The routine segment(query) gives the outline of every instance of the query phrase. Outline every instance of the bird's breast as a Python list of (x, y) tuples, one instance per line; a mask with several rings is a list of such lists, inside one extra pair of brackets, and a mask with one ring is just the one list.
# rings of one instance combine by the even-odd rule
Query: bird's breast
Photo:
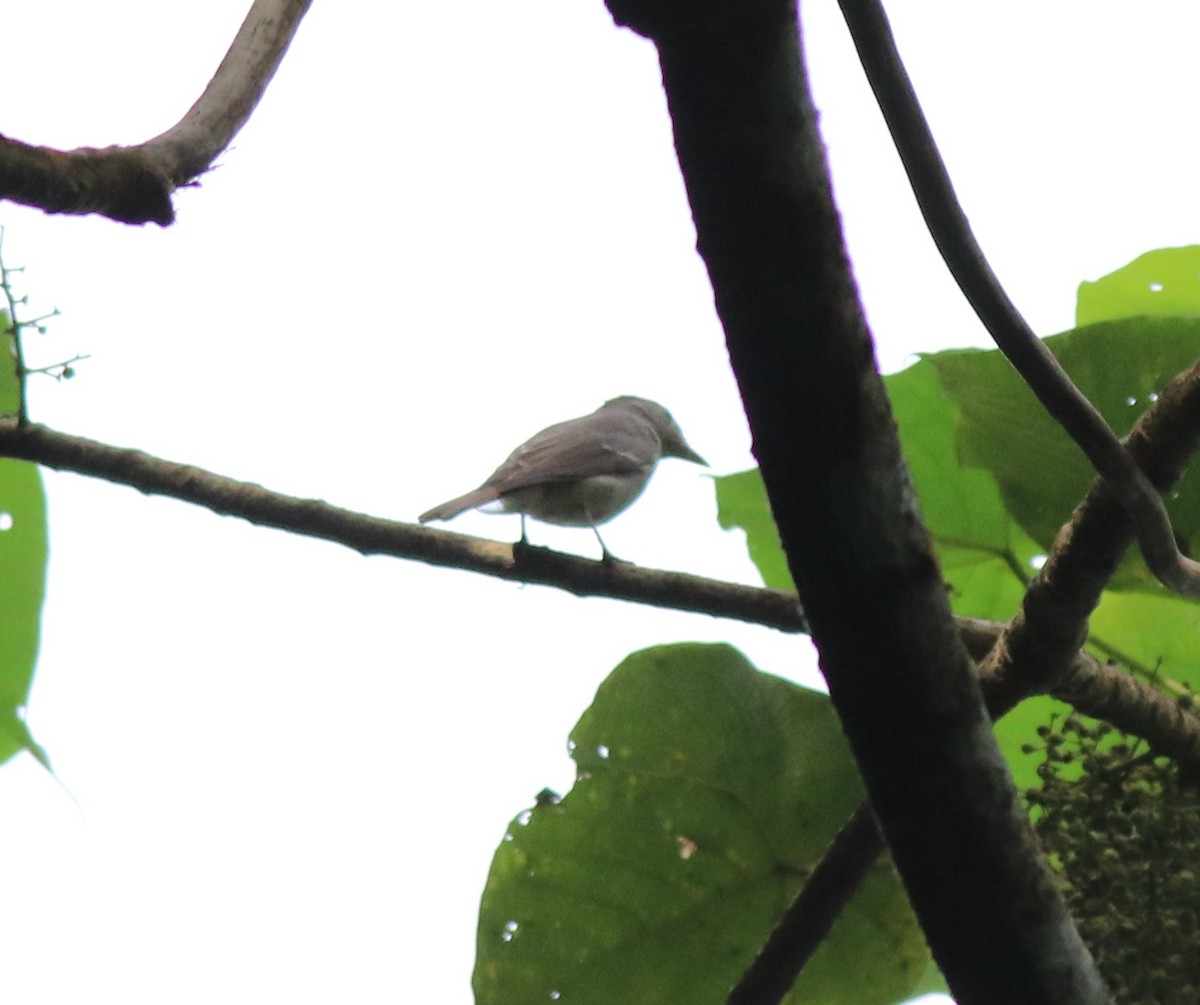
[(600, 475), (576, 480), (549, 482), (526, 486), (503, 495), (499, 501), (505, 511), (522, 513), (547, 523), (569, 526), (595, 526), (611, 519), (631, 504), (646, 487), (651, 471), (630, 474)]

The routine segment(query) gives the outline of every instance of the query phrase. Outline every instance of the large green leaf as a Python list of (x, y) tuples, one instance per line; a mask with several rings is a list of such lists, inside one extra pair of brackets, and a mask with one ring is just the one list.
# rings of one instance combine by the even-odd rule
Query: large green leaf
[[(49, 770), (47, 755), (33, 740), (23, 717), (36, 665), (48, 554), (48, 537), (45, 498), (40, 472), (34, 464), (0, 457), (0, 764), (22, 750), (27, 750)], [(15, 346), (8, 313), (0, 311), (0, 414), (16, 415), (20, 407), (20, 384), (15, 365)]]
[[(718, 1003), (739, 977), (829, 842), (863, 796), (857, 774), (827, 697), (757, 671), (739, 654), (726, 646), (684, 645), (651, 649), (631, 656), (608, 678), (571, 736), (579, 780), (560, 803), (546, 803), (518, 817), (497, 852), (482, 903), (474, 984), (480, 1005), (531, 1005), (561, 999), (580, 1005)], [(789, 1001), (816, 1005), (890, 1003), (905, 999), (924, 974), (930, 959), (903, 892), (890, 867), (878, 865), (802, 977)]]
[[(886, 381), (924, 519), (933, 534), (955, 613), (1006, 620), (1018, 609), (1028, 575), (1085, 494), (1094, 474), (1080, 452), (1048, 417), (999, 352), (957, 351), (928, 356)], [(1118, 434), (1124, 435), (1170, 378), (1200, 358), (1200, 318), (1162, 316), (1200, 313), (1200, 247), (1156, 252), (1081, 290), (1079, 316), (1088, 325), (1045, 341)], [(1089, 647), (1172, 690), (1180, 686), (1200, 691), (1200, 616), (1193, 602), (1170, 595), (1151, 579), (1134, 548), (1090, 621)], [(722, 526), (745, 528), (751, 555), (769, 585), (786, 586), (778, 571), (786, 568), (760, 479), (753, 470), (717, 481)], [(1036, 729), (1067, 708), (1047, 697), (1026, 700), (997, 724), (996, 733), (1020, 788), (1035, 786), (1040, 757), (1021, 754), (1022, 746), (1036, 741)], [(1185, 478), (1167, 500), (1177, 533), (1185, 548), (1200, 532), (1200, 480)]]
[(1098, 322), (1143, 316), (1183, 316), (1200, 314), (1200, 245), (1151, 251), (1097, 281), (1080, 283), (1077, 299), (1076, 325), (1080, 327)]
[(795, 591), (762, 480), (758, 468), (715, 478), (719, 525), (726, 530), (737, 528), (745, 531), (749, 556), (757, 568), (765, 586), (775, 589)]
[(40, 475), (36, 466), (22, 461), (0, 458), (0, 763), (24, 748), (48, 766), (45, 755), (32, 739), (24, 721), (24, 713), (36, 661), (48, 553), (45, 502)]
[(901, 443), (921, 506), (922, 516), (935, 541), (944, 576), (951, 591), (952, 606), (957, 614), (1001, 620), (1011, 617), (1016, 610), (1031, 572), (1030, 560), (1040, 550), (1010, 517), (995, 478), (987, 471), (966, 469), (960, 466), (956, 430), (960, 410), (943, 389), (932, 357), (926, 357), (907, 369), (884, 379), (899, 428)]
[[(902, 444), (919, 497), (924, 520), (933, 534), (956, 613), (1003, 620), (1015, 613), (1030, 572), (1030, 559), (1041, 550), (1010, 518), (995, 479), (987, 471), (963, 469), (959, 462), (955, 428), (959, 410), (941, 387), (934, 364), (928, 358), (885, 380), (900, 430)], [(750, 556), (768, 586), (793, 589), (760, 475), (756, 469), (715, 479), (721, 527), (744, 529)]]
[[(933, 534), (955, 613), (1006, 620), (1017, 611), (1034, 557), (1046, 550), (1089, 486), (1093, 474), (1080, 453), (1045, 414), (999, 353), (971, 350), (934, 354), (886, 380), (924, 519)], [(1067, 369), (1120, 433), (1125, 432), (1162, 384), (1200, 355), (1200, 320), (1172, 318), (1142, 319), (1093, 325), (1047, 340)], [(1167, 684), (1178, 683), (1200, 690), (1200, 615), (1193, 603), (1167, 594), (1147, 573), (1135, 547), (1091, 619), (1091, 647)], [(756, 471), (717, 481), (724, 525), (746, 526), (751, 555), (763, 570), (782, 566), (783, 556), (770, 554), (779, 543)], [(1033, 784), (1031, 761), (1019, 753), (1052, 708), (1048, 702), (1026, 703), (1004, 719), (996, 731), (1020, 784)], [(1184, 478), (1167, 502), (1182, 542), (1196, 541), (1200, 526), (1200, 479)], [(725, 507), (725, 491), (736, 490), (740, 505)]]
[(1173, 692), (1179, 683), (1200, 694), (1200, 611), (1195, 602), (1160, 589), (1156, 592), (1106, 592), (1089, 624), (1089, 641), (1093, 650), (1103, 657), (1111, 657), (1120, 663), (1134, 668), (1143, 678), (1157, 681)]
[[(958, 452), (963, 466), (985, 470), (997, 481), (1007, 511), (1043, 549), (1049, 549), (1057, 532), (1084, 495), (1095, 473), (1084, 456), (1037, 402), (1029, 389), (999, 353), (964, 349), (927, 357), (958, 410)], [(1200, 318), (1137, 318), (1091, 325), (1044, 340), (1083, 393), (1090, 399), (1118, 435), (1124, 435), (1169, 379), (1200, 358)], [(1184, 480), (1167, 501), (1178, 536), (1187, 543), (1200, 534), (1200, 480)], [(1130, 561), (1113, 582), (1114, 588), (1158, 588), (1140, 562)]]

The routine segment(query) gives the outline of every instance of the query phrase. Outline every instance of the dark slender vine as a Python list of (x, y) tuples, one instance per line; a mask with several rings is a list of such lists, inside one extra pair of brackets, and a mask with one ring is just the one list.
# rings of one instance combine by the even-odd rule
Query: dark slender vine
[(1134, 522), (1147, 565), (1162, 583), (1182, 595), (1200, 599), (1200, 564), (1180, 554), (1163, 500), (1086, 396), (1082, 394), (1016, 308), (994, 274), (971, 230), (898, 52), (884, 10), (878, 0), (838, 0), (867, 77), (893, 139), (930, 234), (962, 292), (998, 346), (1050, 414), (1060, 424), (1108, 484)]

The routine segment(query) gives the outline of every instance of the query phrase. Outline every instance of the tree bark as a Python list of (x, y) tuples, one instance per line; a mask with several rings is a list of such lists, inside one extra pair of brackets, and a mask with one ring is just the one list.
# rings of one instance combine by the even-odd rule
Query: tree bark
[(846, 256), (802, 58), (794, 7), (786, 0), (725, 4), (608, 0), (614, 17), (655, 41), (701, 252), (709, 271), (766, 488), (834, 701), (892, 853), (939, 965), (961, 1005), (1100, 1003), (1109, 998), (1053, 883), (996, 744), (968, 655), (959, 638), (908, 476)]
[(178, 123), (157, 137), (135, 146), (63, 151), (34, 146), (0, 135), (0, 198), (32, 206), (49, 213), (101, 215), (122, 223), (170, 225), (174, 221), (173, 192), (206, 172), (248, 120), (282, 60), (312, 0), (255, 0), (219, 67), (202, 94)]

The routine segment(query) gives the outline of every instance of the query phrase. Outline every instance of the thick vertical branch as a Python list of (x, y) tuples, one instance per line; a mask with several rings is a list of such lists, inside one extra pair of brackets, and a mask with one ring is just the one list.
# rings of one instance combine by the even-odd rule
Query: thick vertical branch
[(970, 663), (953, 623), (927, 533), (920, 521), (844, 249), (803, 65), (794, 10), (788, 0), (702, 5), (608, 0), (616, 19), (651, 37), (658, 46), (683, 174), (770, 500), (835, 704), (859, 763), (874, 808), (935, 955), (960, 1003), (1087, 1003), (1107, 1001), (1107, 995), (1053, 885), (992, 734)]

